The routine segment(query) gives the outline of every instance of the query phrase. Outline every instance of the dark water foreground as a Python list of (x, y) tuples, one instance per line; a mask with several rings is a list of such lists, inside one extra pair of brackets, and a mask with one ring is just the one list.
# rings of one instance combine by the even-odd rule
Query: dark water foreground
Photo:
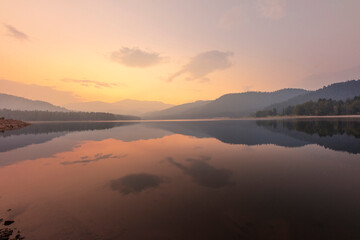
[(34, 124), (22, 129), (1, 133), (0, 138), (0, 219), (4, 215), (0, 228), (4, 228), (4, 221), (13, 220), (12, 227), (20, 230), (25, 239), (235, 239), (360, 239), (360, 120), (326, 120), (222, 121), (126, 123), (105, 122), (89, 123), (48, 123)]

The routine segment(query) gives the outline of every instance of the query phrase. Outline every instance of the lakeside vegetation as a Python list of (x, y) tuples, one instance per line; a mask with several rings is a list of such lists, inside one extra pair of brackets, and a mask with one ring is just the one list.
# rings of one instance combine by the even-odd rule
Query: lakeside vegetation
[(24, 121), (101, 121), (106, 120), (104, 121), (121, 120), (138, 120), (141, 118), (134, 116), (124, 115), (120, 115), (108, 113), (96, 112), (61, 112), (39, 111), (24, 111), (18, 110), (0, 109), (0, 117), (3, 117), (7, 119), (16, 119)]
[(279, 116), (319, 116), (342, 115), (356, 115), (360, 114), (360, 95), (351, 99), (344, 101), (340, 100), (338, 101), (330, 99), (320, 99), (317, 101), (310, 101), (300, 104), (294, 106), (290, 106), (283, 108), (282, 112), (278, 112), (276, 108), (274, 108), (271, 110), (265, 110), (257, 111), (255, 114), (256, 117)]

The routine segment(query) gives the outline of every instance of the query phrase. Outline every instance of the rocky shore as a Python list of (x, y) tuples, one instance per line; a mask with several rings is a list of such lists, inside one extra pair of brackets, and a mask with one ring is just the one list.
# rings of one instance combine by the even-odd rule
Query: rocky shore
[[(26, 238), (20, 234), (22, 233), (13, 225), (16, 222), (13, 220), (6, 220), (0, 216), (0, 240), (22, 240)], [(6, 211), (9, 212), (12, 210), (10, 209)]]
[(9, 119), (0, 118), (0, 132), (7, 131), (5, 130), (10, 130), (22, 128), (26, 126), (30, 125), (30, 123), (28, 123), (21, 121), (17, 120)]

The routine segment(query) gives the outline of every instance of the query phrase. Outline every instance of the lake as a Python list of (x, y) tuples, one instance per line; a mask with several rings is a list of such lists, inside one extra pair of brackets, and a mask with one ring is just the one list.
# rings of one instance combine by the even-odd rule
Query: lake
[(360, 239), (360, 119), (315, 119), (293, 120), (234, 120), (200, 121), (126, 122), (99, 122), (35, 123), (22, 129), (0, 133), (0, 218), (16, 221), (10, 226), (28, 239), (50, 240), (71, 239), (268, 239)]

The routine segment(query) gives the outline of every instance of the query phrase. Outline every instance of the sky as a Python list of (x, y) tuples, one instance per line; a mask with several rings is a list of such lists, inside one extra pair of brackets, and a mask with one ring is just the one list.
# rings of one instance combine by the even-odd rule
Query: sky
[(332, 83), (360, 78), (360, 0), (148, 0), (79, 0), (75, 1), (65, 0), (0, 0), (0, 92), (46, 101), (59, 105), (82, 101), (96, 101), (113, 102), (125, 99), (160, 101), (171, 104), (180, 104), (197, 100), (215, 99), (226, 93), (250, 91), (272, 91), (284, 88), (316, 89)]

